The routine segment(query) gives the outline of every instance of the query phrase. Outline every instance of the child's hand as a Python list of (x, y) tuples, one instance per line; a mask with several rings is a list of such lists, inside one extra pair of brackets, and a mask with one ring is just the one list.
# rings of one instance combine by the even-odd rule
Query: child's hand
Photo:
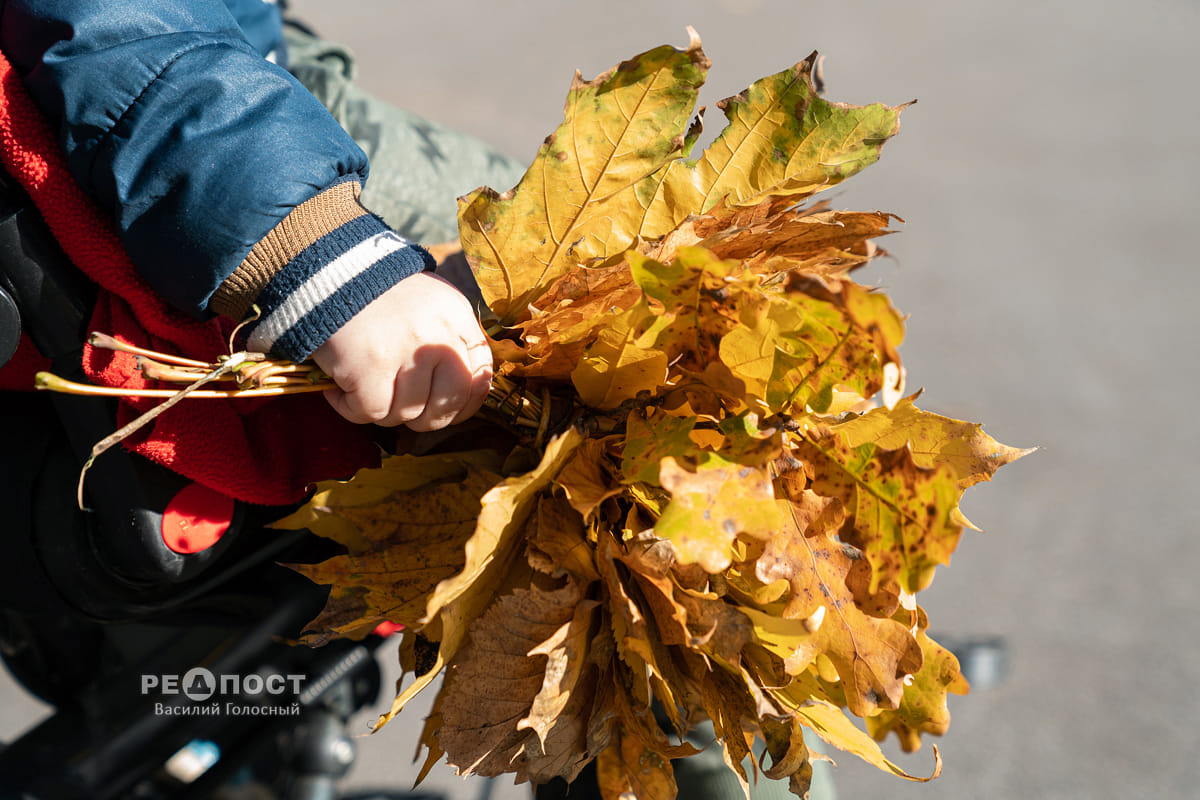
[(335, 410), (349, 421), (393, 426), (404, 424), (417, 431), (434, 430), (465, 419), (480, 409), (492, 379), (492, 354), (468, 300), (450, 283), (430, 273), (419, 273), (405, 279), (365, 307), (312, 354), (313, 360), (334, 380), (338, 388), (328, 390), (325, 395)]

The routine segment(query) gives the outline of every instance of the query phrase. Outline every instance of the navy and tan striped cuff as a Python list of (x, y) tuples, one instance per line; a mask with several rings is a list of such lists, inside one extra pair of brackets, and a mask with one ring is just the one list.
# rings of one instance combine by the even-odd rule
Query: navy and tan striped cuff
[(209, 310), (239, 322), (245, 318), (261, 292), (274, 276), (294, 258), (318, 239), (346, 223), (368, 214), (358, 201), (361, 187), (358, 181), (348, 180), (330, 187), (295, 208), (252, 248), (243, 261), (218, 288), (209, 301)]
[(358, 184), (346, 183), (335, 186), (295, 209), (260, 242), (214, 296), (209, 308), (232, 318), (243, 318), (253, 304), (258, 306), (262, 316), (250, 333), (247, 348), (301, 362), (360, 310), (404, 278), (433, 266), (429, 253), (399, 236), (357, 202)]

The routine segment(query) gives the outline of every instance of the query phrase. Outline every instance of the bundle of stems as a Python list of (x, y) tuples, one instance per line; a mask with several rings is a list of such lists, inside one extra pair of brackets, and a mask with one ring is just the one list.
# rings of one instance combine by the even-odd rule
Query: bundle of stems
[[(266, 397), (328, 390), (335, 386), (334, 381), (313, 362), (296, 363), (280, 359), (271, 359), (260, 353), (238, 352), (208, 363), (133, 346), (102, 333), (93, 332), (88, 339), (91, 346), (133, 354), (144, 376), (161, 384), (159, 388), (140, 389), (100, 386), (75, 382), (47, 372), (37, 372), (35, 387), (39, 390), (89, 396), (139, 397), (177, 399), (220, 399)], [(519, 427), (539, 429), (544, 423), (547, 407), (543, 397), (526, 395), (518, 384), (503, 376), (495, 376), (483, 406)], [(149, 412), (156, 415), (165, 409), (165, 403)], [(218, 388), (198, 388), (215, 384)]]
[[(96, 444), (81, 471), (77, 495), (79, 506), (83, 508), (83, 486), (87, 472), (97, 457), (135, 432), (184, 399), (227, 399), (269, 397), (329, 390), (335, 382), (313, 362), (297, 363), (268, 357), (263, 353), (235, 352), (209, 363), (137, 347), (100, 332), (92, 332), (88, 341), (92, 347), (128, 353), (135, 357), (138, 367), (147, 379), (159, 383), (158, 387), (141, 389), (92, 385), (69, 380), (49, 372), (38, 372), (35, 378), (35, 389), (76, 395), (133, 398), (165, 398), (164, 402), (151, 409)], [(548, 433), (550, 409), (549, 399), (544, 392), (539, 396), (528, 395), (518, 384), (503, 376), (496, 376), (484, 401), (484, 413), (524, 434), (534, 434), (539, 447)]]

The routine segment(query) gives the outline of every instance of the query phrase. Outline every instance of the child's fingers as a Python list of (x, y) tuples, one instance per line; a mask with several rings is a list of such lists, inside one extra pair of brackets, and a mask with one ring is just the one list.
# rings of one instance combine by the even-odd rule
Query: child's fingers
[(412, 426), (413, 422), (421, 418), (434, 396), (433, 382), (440, 360), (436, 348), (424, 347), (417, 350), (413, 355), (411, 363), (402, 367), (395, 375), (391, 388), (391, 403), (389, 411), (385, 416), (373, 421), (382, 426), (390, 427), (405, 424)]
[(408, 427), (416, 431), (429, 431), (442, 428), (450, 424), (469, 399), (470, 393), (470, 375), (462, 359), (455, 357), (440, 360), (432, 373), (427, 403), (421, 414), (407, 422)]
[(402, 418), (397, 422), (387, 422), (396, 416), (393, 411), (394, 406), (387, 382), (374, 381), (364, 383), (350, 391), (335, 389), (328, 390), (325, 394), (336, 411), (348, 421), (359, 424), (377, 423), (383, 425), (394, 425), (403, 423), (408, 418)]
[(408, 423), (410, 428), (420, 431), (439, 429), (467, 418), (479, 410), (490, 387), (491, 377), (491, 353), (486, 341), (481, 335), (469, 342), (465, 340), (461, 342), (461, 348), (444, 351), (444, 357), (439, 359), (432, 376), (428, 400), (423, 414)]
[(451, 424), (460, 422), (474, 415), (482, 406), (491, 386), (493, 361), (491, 350), (486, 341), (482, 340), (477, 344), (468, 347), (468, 358), (471, 370), (469, 395), (458, 414), (451, 420)]
[(323, 393), (324, 397), (338, 414), (350, 422), (361, 424), (370, 421), (347, 399), (347, 393), (339, 387), (334, 386), (328, 389)]

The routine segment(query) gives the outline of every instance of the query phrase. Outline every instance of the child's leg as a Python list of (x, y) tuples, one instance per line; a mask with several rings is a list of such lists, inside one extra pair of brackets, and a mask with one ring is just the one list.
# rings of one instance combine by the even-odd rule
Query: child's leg
[(502, 192), (516, 185), (526, 166), (502, 155), (478, 139), (459, 133), (380, 100), (355, 85), (353, 56), (345, 47), (323, 40), (295, 24), (285, 25), (290, 70), (329, 110), (369, 156), (371, 169), (362, 197), (363, 204), (407, 238), (427, 245), (457, 240), (457, 198), (484, 184)]

